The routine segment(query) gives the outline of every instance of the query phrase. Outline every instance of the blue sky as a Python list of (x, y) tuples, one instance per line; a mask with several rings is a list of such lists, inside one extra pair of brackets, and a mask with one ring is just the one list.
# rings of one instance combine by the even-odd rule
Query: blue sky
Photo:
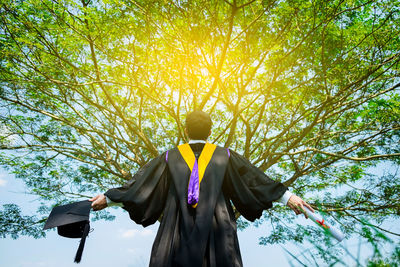
[[(113, 221), (99, 221), (91, 222), (91, 226), (94, 230), (87, 239), (80, 267), (104, 266), (139, 267), (148, 266), (151, 248), (158, 227), (158, 223), (145, 228), (136, 224), (130, 220), (128, 214), (119, 208), (108, 208), (117, 218)], [(56, 231), (48, 230), (46, 238), (36, 239), (29, 237), (21, 237), (15, 241), (10, 238), (0, 240), (0, 266), (36, 267), (49, 266), (65, 267), (70, 266), (79, 266), (72, 262), (80, 239), (69, 239), (58, 236)], [(258, 237), (268, 235), (270, 229), (268, 224), (264, 224), (258, 228), (252, 227), (238, 233), (243, 262), (245, 267), (260, 266), (278, 266), (283, 267), (290, 266), (288, 256), (280, 245), (258, 246)], [(36, 209), (37, 201), (35, 196), (25, 194), (24, 184), (1, 169), (0, 176), (0, 205), (8, 203), (15, 203), (21, 206), (24, 215), (33, 215)], [(292, 244), (284, 244), (285, 248), (291, 251), (296, 251), (296, 247)], [(308, 224), (312, 222), (301, 217), (296, 220), (301, 224)], [(369, 254), (368, 250), (363, 250), (362, 254), (365, 258)], [(354, 262), (348, 258), (349, 266), (354, 266)], [(351, 245), (356, 240), (344, 241)], [(396, 227), (395, 221), (392, 227)]]

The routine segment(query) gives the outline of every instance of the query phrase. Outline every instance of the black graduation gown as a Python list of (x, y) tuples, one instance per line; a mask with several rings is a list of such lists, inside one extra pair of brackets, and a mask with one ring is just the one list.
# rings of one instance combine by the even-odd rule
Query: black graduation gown
[[(128, 211), (131, 219), (137, 223), (146, 226), (154, 223), (161, 217), (160, 226), (153, 245), (150, 262), (151, 267), (167, 266), (198, 267), (209, 266), (222, 267), (226, 266), (233, 267), (242, 266), (242, 263), (237, 236), (236, 222), (231, 202), (242, 215), (251, 222), (260, 217), (263, 210), (272, 207), (272, 201), (279, 199), (287, 189), (283, 184), (272, 180), (242, 156), (231, 150), (221, 147), (217, 147), (207, 168), (200, 186), (200, 193), (198, 205), (194, 208), (187, 204), (187, 190), (190, 174), (190, 170), (176, 147), (168, 152), (168, 162), (165, 153), (152, 160), (137, 172), (131, 181), (121, 187), (108, 190), (105, 195), (114, 202), (120, 202), (124, 204), (123, 208)], [(205, 144), (190, 144), (197, 158)]]

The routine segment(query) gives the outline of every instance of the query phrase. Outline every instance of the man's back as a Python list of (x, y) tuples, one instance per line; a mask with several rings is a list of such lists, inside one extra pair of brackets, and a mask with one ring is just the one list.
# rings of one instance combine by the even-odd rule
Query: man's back
[(211, 132), (212, 121), (210, 115), (197, 109), (186, 116), (185, 132), (189, 138), (190, 147), (184, 145), (166, 152), (151, 161), (138, 171), (130, 182), (119, 188), (112, 189), (91, 199), (93, 210), (100, 210), (106, 207), (112, 201), (118, 203), (129, 212), (130, 218), (139, 224), (146, 226), (155, 222), (161, 218), (161, 224), (154, 243), (150, 262), (150, 266), (189, 266), (193, 267), (214, 266), (242, 266), (236, 230), (236, 222), (231, 202), (243, 217), (251, 221), (259, 218), (264, 210), (272, 207), (272, 201), (279, 200), (288, 205), (299, 215), (304, 206), (311, 207), (300, 198), (291, 194), (283, 184), (272, 180), (245, 158), (233, 151), (212, 145), (204, 145)]
[[(238, 206), (243, 215), (252, 221), (261, 215), (262, 210), (270, 207), (272, 201), (278, 199), (287, 189), (281, 184), (273, 181), (238, 154), (221, 147), (216, 147), (200, 185), (200, 195), (196, 208), (188, 204), (188, 183), (191, 172), (178, 148), (172, 149), (153, 160), (140, 170), (135, 177), (136, 181), (128, 186), (109, 190), (105, 193), (111, 200), (124, 203), (124, 207), (134, 221), (145, 226), (154, 222), (162, 215), (160, 227), (153, 245), (150, 266), (242, 266), (240, 253), (236, 231), (236, 222), (231, 202)], [(189, 145), (198, 158), (205, 144), (198, 143)]]

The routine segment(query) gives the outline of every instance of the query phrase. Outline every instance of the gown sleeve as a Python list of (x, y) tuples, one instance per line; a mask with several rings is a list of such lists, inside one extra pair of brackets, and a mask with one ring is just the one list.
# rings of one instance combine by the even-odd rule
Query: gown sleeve
[(114, 202), (121, 203), (123, 204), (122, 208), (128, 211), (130, 218), (138, 224), (145, 226), (155, 223), (162, 213), (168, 192), (170, 179), (167, 164), (165, 158), (165, 152), (163, 154), (149, 162), (138, 171), (131, 180), (121, 187), (110, 189), (104, 195)]
[(261, 216), (263, 211), (264, 210), (272, 207), (272, 202), (279, 199), (286, 192), (287, 188), (282, 183), (275, 181), (270, 178), (263, 172), (251, 163), (244, 157), (235, 152), (230, 150), (230, 156), (223, 187), (224, 193), (233, 203), (236, 209), (248, 220), (253, 221)]

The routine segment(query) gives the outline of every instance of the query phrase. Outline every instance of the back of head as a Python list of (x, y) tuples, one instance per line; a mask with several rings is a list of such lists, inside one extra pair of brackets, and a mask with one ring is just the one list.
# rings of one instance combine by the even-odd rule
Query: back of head
[(190, 139), (199, 140), (206, 140), (208, 137), (211, 129), (212, 123), (210, 115), (208, 113), (198, 110), (196, 110), (187, 115), (186, 120), (186, 127), (187, 133)]

